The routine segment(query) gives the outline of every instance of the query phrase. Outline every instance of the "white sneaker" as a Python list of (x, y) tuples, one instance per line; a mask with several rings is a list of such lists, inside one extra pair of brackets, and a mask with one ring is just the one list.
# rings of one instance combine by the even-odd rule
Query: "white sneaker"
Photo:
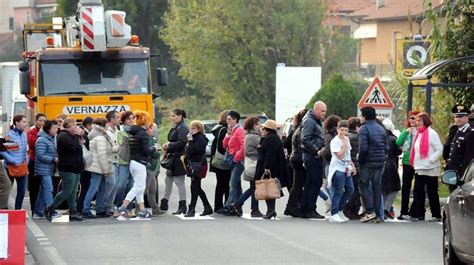
[(330, 214), (332, 208), (332, 204), (330, 199), (329, 199), (325, 201), (326, 209), (326, 213), (329, 213)]
[(344, 215), (343, 211), (339, 211), (338, 213), (342, 220), (343, 219), (345, 221), (349, 221), (350, 219)]
[(336, 223), (342, 223), (347, 222), (341, 218), (339, 214), (335, 214), (333, 215), (329, 218), (329, 222)]

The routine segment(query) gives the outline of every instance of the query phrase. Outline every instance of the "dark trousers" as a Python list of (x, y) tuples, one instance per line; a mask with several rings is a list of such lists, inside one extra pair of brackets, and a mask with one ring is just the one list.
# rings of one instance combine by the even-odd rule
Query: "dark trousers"
[(8, 202), (10, 193), (12, 188), (12, 184), (9, 178), (5, 169), (4, 164), (2, 160), (0, 160), (0, 209), (8, 209)]
[(409, 213), (409, 206), (410, 194), (413, 180), (415, 172), (412, 166), (403, 164), (402, 184), (401, 199), (401, 210), (400, 214), (403, 215), (408, 215)]
[(426, 192), (428, 195), (429, 203), (432, 215), (432, 217), (441, 218), (440, 206), (438, 190), (438, 177), (427, 176), (415, 174), (414, 200), (412, 207), (412, 216), (419, 218), (424, 218), (425, 210), (425, 185), (426, 187)]
[(295, 162), (291, 162), (291, 165), (293, 173), (293, 183), (292, 187), (290, 191), (289, 197), (286, 208), (289, 209), (296, 209), (300, 207), (300, 202), (303, 191), (303, 188), (305, 184), (306, 180), (306, 170), (303, 166), (303, 163), (294, 161)]
[(204, 191), (202, 190), (201, 185), (201, 178), (199, 177), (193, 177), (191, 181), (191, 201), (189, 206), (190, 210), (191, 208), (195, 208), (197, 201), (198, 197), (200, 198), (203, 203), (204, 206), (210, 206), (210, 204)]
[(35, 168), (35, 160), (30, 160), (28, 166), (28, 172), (29, 170), (28, 179), (28, 187), (30, 202), (30, 207), (32, 212), (34, 212), (39, 191), (40, 191), (41, 180), (40, 178), (35, 176), (34, 174)]
[(361, 196), (359, 188), (359, 174), (357, 174), (352, 176), (353, 184), (354, 188), (354, 192), (353, 192), (351, 197), (347, 203), (344, 209), (345, 212), (349, 215), (353, 217), (357, 216), (359, 212), (361, 205), (360, 198)]
[(80, 179), (81, 190), (79, 196), (77, 200), (77, 210), (78, 212), (82, 212), (83, 208), (83, 203), (88, 190), (90, 185), (91, 175), (91, 173), (87, 171), (83, 171), (81, 174)]
[(57, 194), (52, 203), (50, 207), (54, 210), (64, 201), (68, 201), (67, 202), (69, 208), (70, 214), (77, 212), (76, 203), (77, 190), (80, 178), (80, 174), (69, 172), (60, 171), (59, 173), (61, 177), (62, 181), (62, 190)]
[(313, 155), (305, 153), (303, 155), (303, 159), (306, 170), (306, 180), (301, 200), (301, 214), (311, 213), (316, 211), (316, 201), (319, 194), (322, 183), (323, 166), (323, 162), (322, 158), (317, 158)]
[(26, 191), (27, 185), (27, 176), (23, 176), (25, 177), (10, 177), (10, 180), (13, 187), (14, 182), (16, 182), (17, 186), (17, 194), (15, 200), (15, 210), (19, 210), (22, 209), (22, 206)]
[(217, 180), (215, 192), (214, 207), (214, 211), (216, 211), (222, 208), (223, 208), (225, 202), (228, 200), (230, 189), (229, 182), (230, 184), (231, 171), (229, 170), (225, 170), (215, 169), (216, 177)]
[(251, 198), (251, 209), (254, 210), (259, 210), (258, 203), (258, 202), (255, 198), (255, 181), (249, 181), (250, 185), (250, 187), (244, 192), (243, 192), (241, 196), (237, 199), (236, 204), (242, 207), (247, 199), (250, 198)]

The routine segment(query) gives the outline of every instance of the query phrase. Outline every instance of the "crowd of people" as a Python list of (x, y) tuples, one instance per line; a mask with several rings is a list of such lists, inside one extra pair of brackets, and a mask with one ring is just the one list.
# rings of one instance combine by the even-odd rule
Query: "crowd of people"
[[(79, 126), (75, 119), (62, 114), (53, 119), (47, 119), (46, 115), (38, 113), (35, 118), (35, 125), (28, 130), (26, 117), (20, 114), (15, 116), (10, 130), (5, 134), (5, 140), (13, 146), (0, 152), (4, 164), (0, 168), (0, 208), (7, 208), (11, 187), (15, 181), (17, 188), (14, 209), (22, 209), (25, 195), (28, 188), (33, 218), (45, 218), (50, 221), (61, 216), (59, 210), (66, 202), (70, 221), (81, 221), (88, 219), (113, 217), (121, 219), (138, 218), (146, 219), (163, 214), (169, 210), (169, 203), (174, 183), (179, 193), (178, 209), (172, 214), (183, 214), (185, 218), (195, 217), (198, 197), (204, 206), (201, 217), (215, 213), (228, 216), (243, 216), (243, 204), (250, 198), (250, 217), (267, 219), (276, 218), (276, 198), (266, 199), (266, 214), (261, 213), (255, 190), (265, 178), (276, 179), (281, 188), (279, 198), (284, 196), (283, 187), (289, 192), (284, 215), (301, 218), (327, 219), (331, 222), (342, 223), (352, 220), (378, 223), (388, 219), (416, 221), (425, 220), (425, 194), (428, 195), (432, 221), (441, 221), (441, 214), (438, 189), (438, 178), (441, 174), (441, 156), (446, 162), (444, 168), (458, 170), (461, 175), (473, 157), (473, 151), (467, 148), (474, 138), (474, 127), (469, 121), (470, 110), (465, 105), (456, 105), (452, 110), (455, 121), (443, 146), (428, 113), (410, 111), (402, 132), (398, 135), (392, 120), (378, 116), (372, 107), (361, 108), (361, 117), (354, 117), (344, 120), (334, 114), (326, 118), (327, 105), (317, 100), (312, 109), (299, 111), (293, 118), (293, 127), (288, 135), (281, 134), (276, 121), (268, 120), (261, 124), (258, 117), (248, 116), (241, 126), (239, 113), (233, 110), (221, 112), (218, 125), (212, 130), (214, 136), (209, 161), (206, 156), (206, 147), (209, 141), (205, 136), (202, 122), (195, 120), (187, 123), (187, 113), (181, 109), (174, 109), (170, 116), (173, 125), (168, 134), (166, 143), (159, 145), (158, 128), (146, 111), (110, 112), (99, 118), (85, 117)], [(213, 207), (201, 185), (208, 172), (215, 172), (216, 182)], [(165, 188), (162, 200), (158, 199), (158, 177), (161, 167), (166, 168)], [(401, 189), (401, 209), (397, 218), (393, 205)], [(316, 207), (318, 196), (325, 201), (326, 209), (318, 212)], [(187, 203), (185, 182), (190, 177), (191, 200)], [(402, 156), (403, 173), (401, 179), (399, 173), (399, 156)], [(243, 192), (242, 180), (249, 182), (249, 188)], [(60, 179), (60, 189), (54, 186), (55, 179)], [(410, 195), (413, 191), (413, 201), (410, 206)]]

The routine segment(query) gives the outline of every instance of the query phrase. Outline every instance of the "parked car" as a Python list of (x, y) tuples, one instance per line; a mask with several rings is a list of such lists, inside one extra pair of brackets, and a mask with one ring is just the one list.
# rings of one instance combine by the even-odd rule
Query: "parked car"
[(206, 156), (210, 156), (211, 154), (211, 148), (214, 137), (213, 133), (212, 135), (212, 129), (219, 123), (215, 120), (205, 120), (201, 122), (204, 124), (204, 129), (205, 135), (209, 141), (207, 146), (206, 147)]
[(474, 160), (471, 161), (463, 176), (461, 178), (456, 170), (448, 170), (443, 173), (442, 182), (449, 185), (458, 186), (449, 196), (443, 209), (443, 250), (444, 264), (448, 265), (461, 264), (469, 264), (474, 263)]
[(287, 118), (283, 124), (280, 128), (280, 131), (281, 135), (286, 136), (288, 136), (293, 129), (293, 118)]
[(262, 124), (267, 120), (268, 120), (268, 118), (265, 113), (261, 113), (263, 114), (242, 114), (240, 118), (239, 123), (243, 126), (244, 123), (247, 117), (252, 116), (257, 116), (259, 119), (259, 123)]

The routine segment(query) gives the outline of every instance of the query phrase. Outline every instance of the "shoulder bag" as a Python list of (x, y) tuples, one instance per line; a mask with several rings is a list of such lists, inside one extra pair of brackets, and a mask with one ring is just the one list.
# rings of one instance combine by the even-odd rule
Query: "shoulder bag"
[(23, 163), (19, 165), (9, 164), (7, 166), (7, 171), (9, 176), (12, 177), (23, 177), (28, 175), (28, 167), (26, 161), (23, 162)]
[(163, 160), (160, 161), (160, 165), (164, 168), (170, 170), (173, 168), (174, 161), (175, 157), (175, 154), (173, 153), (165, 153)]
[(217, 142), (216, 147), (216, 151), (212, 159), (211, 164), (214, 167), (223, 170), (229, 170), (230, 168), (231, 167), (224, 163), (225, 157), (225, 155), (221, 154), (219, 151), (219, 141), (222, 129), (220, 129), (216, 140)]
[[(261, 179), (255, 181), (255, 199), (258, 200), (269, 200), (276, 199), (281, 197), (281, 184), (278, 178), (272, 178), (271, 173), (269, 174), (264, 173)], [(265, 177), (268, 175), (268, 178)]]

